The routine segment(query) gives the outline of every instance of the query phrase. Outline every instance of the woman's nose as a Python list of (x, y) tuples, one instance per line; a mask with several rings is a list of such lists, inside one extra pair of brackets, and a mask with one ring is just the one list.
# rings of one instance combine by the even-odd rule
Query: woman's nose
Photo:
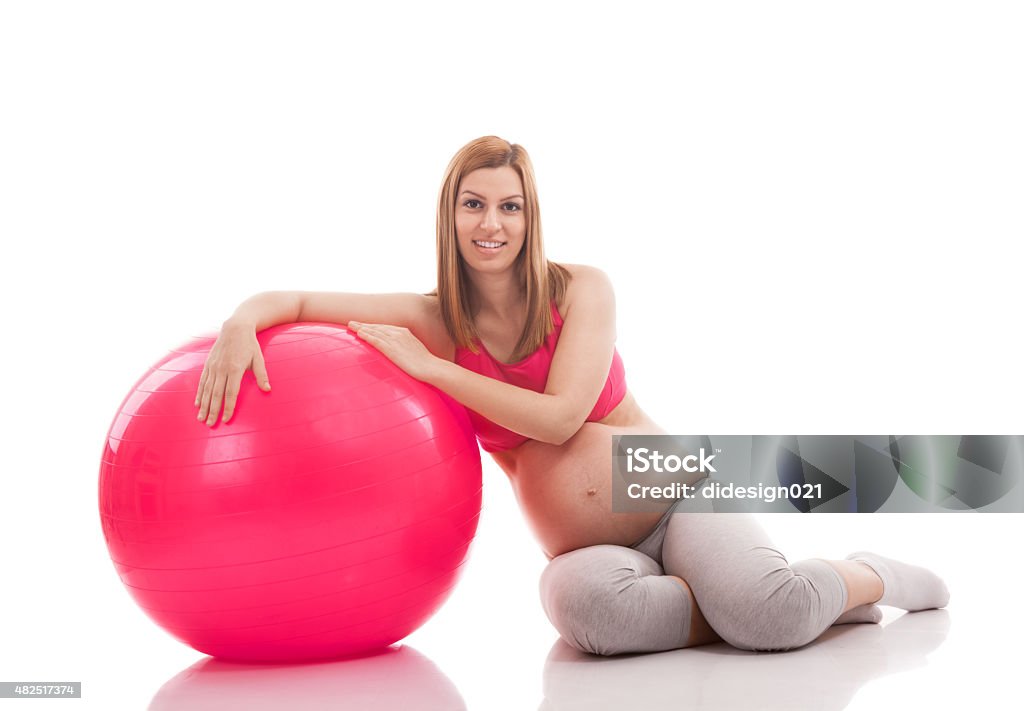
[(496, 209), (488, 209), (484, 211), (482, 219), (481, 228), (486, 231), (490, 232), (494, 232), (500, 229), (500, 223)]

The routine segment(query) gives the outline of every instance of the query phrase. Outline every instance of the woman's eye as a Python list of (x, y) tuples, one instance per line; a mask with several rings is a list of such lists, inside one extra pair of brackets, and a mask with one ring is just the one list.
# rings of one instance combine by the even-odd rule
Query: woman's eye
[(513, 203), (507, 203), (505, 206), (506, 210), (512, 212), (516, 212), (521, 210), (521, 206), (517, 204)]
[(464, 202), (464, 206), (470, 208), (475, 208), (480, 206), (479, 201), (474, 199), (470, 199)]

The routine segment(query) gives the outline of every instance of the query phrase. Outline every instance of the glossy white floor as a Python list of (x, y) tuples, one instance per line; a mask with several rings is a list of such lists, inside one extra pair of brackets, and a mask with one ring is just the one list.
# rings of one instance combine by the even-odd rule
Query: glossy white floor
[[(386, 653), (362, 660), (295, 665), (245, 665), (216, 661), (179, 644), (151, 623), (132, 602), (113, 573), (101, 540), (71, 541), (68, 554), (29, 559), (14, 553), (6, 568), (14, 573), (3, 589), (3, 643), (0, 650), (0, 680), (83, 681), (83, 700), (36, 701), (41, 707), (115, 709), (366, 709), (405, 711), (416, 709), (539, 709), (550, 711), (638, 708), (737, 709), (849, 709), (906, 708), (909, 704), (1007, 709), (1018, 690), (1017, 641), (1024, 632), (1018, 605), (1023, 578), (1011, 539), (1021, 530), (1022, 516), (962, 514), (863, 516), (770, 515), (764, 523), (788, 558), (836, 556), (864, 547), (932, 566), (947, 578), (953, 597), (947, 610), (907, 614), (887, 607), (882, 625), (850, 625), (830, 629), (818, 642), (789, 653), (754, 654), (720, 644), (656, 654), (603, 658), (580, 654), (558, 639), (541, 611), (535, 585), (545, 562), (523, 525), (502, 474), (487, 462), (485, 512), (465, 576), (444, 608), (422, 628)], [(20, 707), (21, 701), (0, 700), (0, 708)]]

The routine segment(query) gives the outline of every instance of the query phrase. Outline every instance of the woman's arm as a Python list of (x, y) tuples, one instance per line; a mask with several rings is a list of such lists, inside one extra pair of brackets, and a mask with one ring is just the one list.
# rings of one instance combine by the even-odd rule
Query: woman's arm
[(576, 266), (566, 295), (562, 328), (544, 393), (538, 393), (481, 375), (449, 362), (435, 362), (423, 379), (442, 390), (467, 407), (499, 425), (529, 438), (560, 445), (576, 433), (585, 421), (604, 387), (613, 356), (615, 336), (615, 301), (610, 281), (604, 273), (595, 268)]
[(251, 327), (258, 332), (275, 325), (294, 322), (298, 321), (302, 303), (302, 293), (295, 291), (270, 291), (259, 293), (247, 299), (238, 306), (232, 316), (225, 321), (225, 325), (230, 324), (241, 327)]
[(226, 423), (232, 415), (244, 371), (252, 369), (262, 390), (270, 391), (270, 382), (255, 333), (275, 325), (303, 321), (320, 321), (344, 324), (355, 318), (376, 319), (385, 323), (398, 324), (413, 331), (431, 353), (442, 358), (449, 356), (452, 348), (439, 319), (431, 316), (436, 307), (428, 296), (410, 293), (373, 294), (285, 291), (271, 291), (257, 294), (244, 301), (225, 322), (204, 366), (196, 396), (197, 418), (212, 426), (220, 416), (223, 403), (223, 418)]
[(285, 291), (269, 291), (254, 295), (239, 305), (233, 315), (225, 322), (225, 326), (252, 329), (258, 332), (275, 325), (305, 321), (336, 323), (342, 325), (354, 320), (406, 327), (435, 354), (444, 357), (450, 348), (450, 341), (437, 314), (436, 300), (418, 293), (364, 293)]
[(507, 429), (532, 439), (555, 444), (562, 444), (580, 428), (572, 429), (568, 401), (551, 394), (539, 393), (491, 378), (474, 372), (448, 361), (439, 361), (432, 375), (428, 376), (425, 380), (484, 417)]

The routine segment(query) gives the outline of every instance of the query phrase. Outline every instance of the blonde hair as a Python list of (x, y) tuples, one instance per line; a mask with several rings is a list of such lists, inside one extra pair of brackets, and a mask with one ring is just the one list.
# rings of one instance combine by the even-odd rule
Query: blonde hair
[(448, 165), (440, 191), (437, 215), (437, 288), (430, 294), (438, 296), (441, 315), (449, 335), (457, 347), (468, 348), (474, 353), (479, 352), (474, 342), (478, 336), (472, 317), (470, 285), (462, 258), (458, 252), (455, 225), (456, 200), (462, 179), (471, 172), (483, 168), (512, 167), (520, 177), (524, 191), (525, 241), (513, 267), (524, 286), (527, 315), (524, 327), (510, 358), (510, 363), (521, 360), (541, 346), (554, 327), (550, 309), (550, 300), (561, 301), (571, 276), (566, 268), (545, 258), (543, 244), (539, 205), (532, 163), (525, 149), (495, 136), (485, 136), (472, 141), (461, 148)]

